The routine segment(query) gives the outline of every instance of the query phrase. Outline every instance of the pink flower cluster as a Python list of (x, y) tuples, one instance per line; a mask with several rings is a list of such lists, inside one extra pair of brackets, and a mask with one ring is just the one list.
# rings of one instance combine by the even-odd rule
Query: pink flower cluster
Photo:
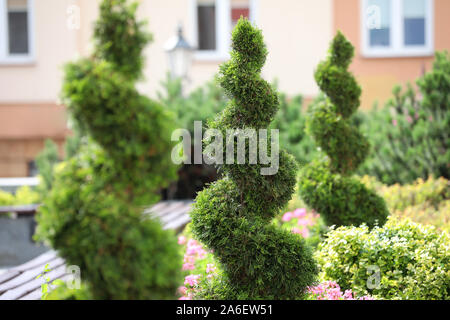
[[(205, 257), (206, 253), (206, 252), (201, 245), (196, 240), (192, 239), (188, 240), (190, 241), (187, 241), (187, 245), (186, 252), (184, 256), (184, 260), (182, 269), (185, 270), (194, 270), (195, 268), (195, 262), (197, 259), (201, 259)], [(182, 244), (186, 243), (186, 239), (184, 236), (180, 236), (178, 240), (178, 244)]]
[(308, 289), (308, 293), (312, 294), (315, 299), (320, 300), (375, 300), (369, 296), (365, 296), (357, 298), (355, 297), (351, 290), (345, 290), (345, 292), (342, 292), (340, 286), (334, 281), (326, 281), (316, 286)]
[(291, 212), (287, 212), (283, 215), (282, 220), (283, 222), (287, 223), (295, 219), (297, 220), (297, 226), (292, 228), (292, 232), (301, 235), (305, 238), (309, 237), (309, 231), (308, 226), (311, 226), (315, 224), (317, 219), (320, 216), (314, 212), (308, 213), (305, 208), (299, 208)]
[[(200, 243), (193, 239), (188, 239), (184, 236), (178, 236), (178, 244), (187, 246), (186, 248), (182, 270), (187, 271), (191, 271), (197, 269), (195, 264), (197, 260), (204, 259), (206, 256), (207, 252)], [(178, 287), (178, 292), (181, 296), (178, 300), (191, 300), (194, 294), (198, 287), (203, 275), (201, 274), (190, 274), (185, 277), (184, 286)], [(216, 268), (214, 264), (208, 263), (206, 267), (206, 272), (208, 281), (215, 276)]]

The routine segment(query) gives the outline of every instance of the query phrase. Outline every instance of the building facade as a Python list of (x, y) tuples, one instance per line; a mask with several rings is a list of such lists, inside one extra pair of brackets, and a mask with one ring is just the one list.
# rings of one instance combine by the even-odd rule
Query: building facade
[[(139, 17), (148, 20), (148, 26), (155, 39), (146, 50), (145, 80), (138, 85), (141, 91), (154, 97), (168, 71), (168, 59), (164, 48), (167, 41), (175, 34), (177, 25), (182, 24), (186, 40), (196, 48), (190, 69), (187, 89), (195, 88), (212, 79), (220, 64), (227, 59), (232, 27), (241, 15), (253, 21), (263, 30), (269, 53), (262, 75), (269, 81), (277, 80), (279, 89), (290, 95), (302, 94), (309, 102), (318, 92), (313, 75), (317, 63), (325, 57), (330, 41), (337, 30), (341, 30), (356, 46), (355, 58), (351, 67), (363, 87), (363, 108), (369, 108), (376, 99), (382, 103), (389, 97), (393, 85), (413, 80), (430, 68), (435, 50), (450, 49), (450, 0), (202, 0), (140, 0)], [(33, 159), (42, 148), (45, 138), (51, 138), (61, 146), (68, 132), (65, 109), (58, 101), (63, 74), (64, 63), (89, 53), (92, 47), (92, 25), (97, 16), (100, 0), (0, 0), (0, 177), (29, 176), (33, 171)]]

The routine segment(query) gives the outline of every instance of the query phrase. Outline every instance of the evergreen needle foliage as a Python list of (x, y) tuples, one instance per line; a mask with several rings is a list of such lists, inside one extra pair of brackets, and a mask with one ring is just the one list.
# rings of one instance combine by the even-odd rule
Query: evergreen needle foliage
[[(292, 156), (281, 149), (278, 172), (274, 175), (261, 175), (260, 169), (266, 165), (245, 163), (220, 165), (224, 178), (214, 183), (207, 189), (199, 193), (192, 212), (192, 228), (195, 236), (214, 252), (215, 257), (221, 262), (223, 271), (220, 280), (212, 282), (211, 286), (200, 293), (200, 298), (241, 299), (294, 299), (303, 297), (306, 288), (314, 283), (317, 270), (310, 250), (300, 236), (275, 226), (271, 221), (292, 196), (296, 180), (296, 162)], [(232, 34), (232, 45), (231, 60), (221, 65), (218, 80), (230, 100), (225, 109), (208, 127), (221, 130), (225, 137), (225, 129), (263, 129), (269, 126), (279, 107), (278, 95), (271, 85), (259, 76), (267, 55), (267, 51), (261, 31), (252, 26), (250, 21), (240, 18)]]
[(432, 69), (416, 81), (418, 91), (409, 83), (404, 91), (399, 85), (393, 89), (393, 98), (389, 100), (385, 107), (380, 110), (373, 110), (369, 115), (368, 120), (364, 121), (362, 128), (366, 133), (373, 147), (373, 154), (359, 171), (374, 176), (383, 182), (389, 184), (401, 183), (403, 184), (410, 183), (418, 178), (426, 179), (430, 176), (450, 178), (450, 58), (449, 52), (436, 52), (436, 54)]
[(311, 116), (306, 123), (308, 131), (327, 156), (308, 165), (301, 170), (301, 174), (299, 188), (300, 194), (305, 203), (320, 213), (328, 225), (358, 225), (364, 223), (371, 227), (377, 223), (384, 224), (388, 215), (388, 211), (383, 199), (367, 188), (351, 175), (365, 159), (369, 150), (369, 144), (365, 138), (352, 123), (351, 117), (359, 106), (361, 90), (354, 77), (347, 69), (351, 62), (354, 52), (352, 44), (339, 32), (332, 41), (328, 57), (325, 61), (320, 63), (315, 73), (315, 79), (325, 96), (314, 105)]
[(158, 199), (157, 191), (175, 177), (175, 169), (169, 159), (172, 144), (170, 140), (173, 118), (161, 105), (139, 94), (135, 87), (136, 82), (140, 77), (143, 63), (142, 50), (151, 38), (143, 29), (143, 23), (137, 22), (135, 16), (137, 4), (130, 4), (125, 0), (103, 0), (100, 9), (100, 16), (95, 28), (94, 36), (96, 45), (94, 56), (67, 65), (63, 89), (63, 100), (77, 125), (89, 138), (72, 158), (57, 166), (51, 190), (38, 215), (38, 238), (47, 240), (70, 265), (78, 265), (92, 297), (96, 299), (158, 299), (173, 298), (180, 280), (181, 259), (175, 238), (171, 232), (162, 230), (159, 222), (142, 215), (142, 205), (149, 205)]

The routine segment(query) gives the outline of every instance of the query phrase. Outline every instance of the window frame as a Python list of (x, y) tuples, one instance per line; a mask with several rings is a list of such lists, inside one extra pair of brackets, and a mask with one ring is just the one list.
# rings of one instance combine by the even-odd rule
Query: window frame
[(29, 52), (25, 54), (9, 54), (9, 42), (8, 19), (8, 15), (7, 0), (0, 0), (0, 39), (3, 39), (3, 41), (0, 40), (0, 65), (10, 65), (31, 64), (35, 62), (35, 45), (34, 38), (35, 40), (34, 27), (34, 0), (27, 0), (27, 9), (28, 31), (28, 46)]
[[(216, 50), (195, 50), (194, 55), (194, 60), (205, 61), (224, 61), (229, 59), (229, 53), (231, 42), (230, 30), (232, 25), (231, 12), (231, 0), (211, 0), (209, 1), (215, 4), (216, 35)], [(205, 2), (207, 1), (195, 0), (190, 0), (191, 33), (190, 36), (193, 47), (198, 48), (198, 23), (197, 6), (199, 2)], [(255, 22), (257, 9), (258, 0), (249, 0), (250, 21)]]
[(360, 0), (360, 19), (361, 25), (360, 25), (362, 56), (368, 58), (380, 58), (403, 57), (419, 57), (434, 56), (434, 0), (425, 0), (425, 45), (407, 46), (404, 43), (404, 21), (403, 0), (390, 0), (391, 8), (390, 43), (390, 47), (379, 47), (375, 48), (370, 46), (370, 31), (366, 26), (366, 9), (368, 6), (368, 0)]

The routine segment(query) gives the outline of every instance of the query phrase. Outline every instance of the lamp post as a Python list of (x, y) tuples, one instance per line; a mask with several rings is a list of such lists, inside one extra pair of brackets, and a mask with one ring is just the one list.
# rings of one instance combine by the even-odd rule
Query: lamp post
[(177, 33), (175, 36), (168, 40), (165, 46), (165, 50), (168, 56), (169, 66), (170, 75), (172, 79), (180, 79), (182, 85), (184, 80), (189, 80), (188, 75), (189, 70), (192, 60), (192, 55), (193, 49), (185, 39), (184, 40), (182, 26), (178, 25), (177, 29)]

